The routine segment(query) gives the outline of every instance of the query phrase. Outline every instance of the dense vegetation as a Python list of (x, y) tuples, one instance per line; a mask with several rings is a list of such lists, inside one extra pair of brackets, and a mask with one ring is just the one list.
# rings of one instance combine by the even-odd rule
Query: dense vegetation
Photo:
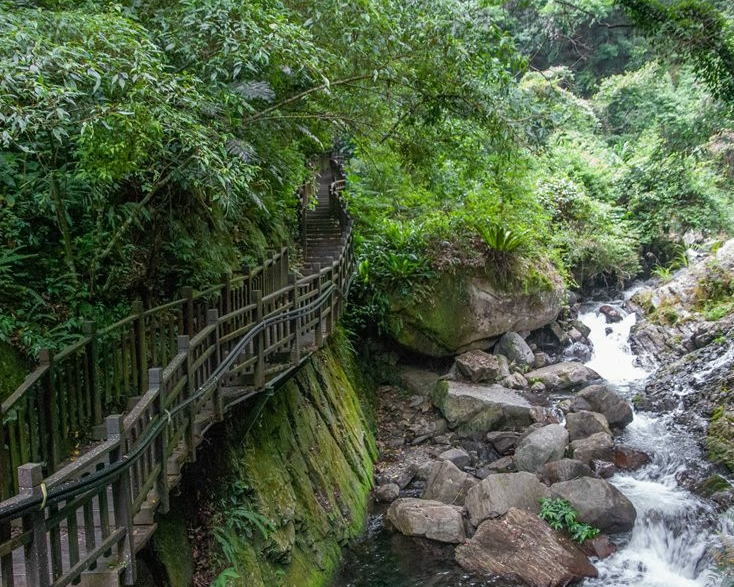
[[(187, 285), (199, 286), (218, 281), (271, 246), (292, 241), (297, 187), (309, 178), (306, 161), (336, 144), (349, 157), (350, 200), (360, 225), (359, 321), (378, 323), (388, 294), (398, 291), (425, 292), (435, 272), (488, 267), (502, 288), (544, 287), (554, 266), (572, 285), (619, 282), (676, 257), (678, 245), (729, 229), (732, 173), (731, 84), (732, 22), (726, 3), (643, 0), (519, 0), (505, 3), (487, 0), (238, 1), (228, 0), (85, 1), (47, 0), (38, 3), (0, 1), (0, 339), (31, 357), (41, 346), (60, 345), (74, 335), (83, 319), (111, 320), (125, 312), (134, 297), (151, 304)], [(678, 39), (676, 53), (667, 52), (666, 38)], [(705, 25), (711, 33), (701, 40), (694, 33)]]

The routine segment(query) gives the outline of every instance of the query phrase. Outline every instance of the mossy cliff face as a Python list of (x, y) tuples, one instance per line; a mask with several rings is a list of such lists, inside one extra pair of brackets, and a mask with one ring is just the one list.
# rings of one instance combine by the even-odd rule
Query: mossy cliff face
[[(372, 465), (377, 455), (369, 418), (362, 401), (364, 390), (358, 390), (360, 376), (347, 353), (337, 351), (332, 344), (313, 357), (297, 376), (271, 398), (256, 423), (248, 433), (241, 437), (241, 426), (233, 425), (229, 429), (228, 457), (234, 482), (247, 487), (246, 496), (247, 507), (269, 521), (272, 526), (267, 532), (253, 530), (251, 539), (236, 539), (233, 565), (240, 576), (229, 584), (251, 587), (319, 587), (326, 584), (340, 560), (342, 546), (362, 531), (366, 516), (366, 503), (372, 480)], [(224, 511), (225, 520), (232, 513)]]
[(466, 350), (489, 347), (497, 337), (508, 331), (528, 331), (537, 329), (553, 321), (557, 316), (561, 308), (564, 291), (560, 277), (549, 269), (547, 283), (519, 291), (506, 291), (494, 285), (483, 270), (467, 269), (457, 274), (442, 273), (433, 285), (433, 292), (425, 299), (417, 300), (409, 295), (391, 300), (389, 323), (396, 340), (405, 347), (422, 354), (437, 357), (451, 356)]

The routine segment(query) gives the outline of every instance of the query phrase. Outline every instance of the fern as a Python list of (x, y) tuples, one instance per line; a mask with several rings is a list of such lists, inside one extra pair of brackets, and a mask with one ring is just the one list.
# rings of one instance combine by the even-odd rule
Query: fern
[(477, 230), (479, 234), (489, 248), (495, 251), (503, 253), (508, 253), (515, 252), (526, 244), (526, 235), (501, 226), (496, 224), (478, 226)]

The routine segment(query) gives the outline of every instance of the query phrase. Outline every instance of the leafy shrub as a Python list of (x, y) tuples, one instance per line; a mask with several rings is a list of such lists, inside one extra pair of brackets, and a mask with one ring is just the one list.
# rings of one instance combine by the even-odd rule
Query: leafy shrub
[(553, 499), (542, 498), (540, 501), (541, 505), (541, 510), (538, 516), (556, 531), (566, 531), (574, 542), (582, 543), (588, 539), (596, 537), (599, 533), (599, 529), (577, 521), (577, 517), (578, 513), (567, 500), (561, 498)]

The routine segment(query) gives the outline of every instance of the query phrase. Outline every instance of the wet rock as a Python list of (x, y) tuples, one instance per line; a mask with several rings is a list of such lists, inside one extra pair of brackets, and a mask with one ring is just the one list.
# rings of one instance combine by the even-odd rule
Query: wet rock
[(418, 463), (414, 462), (409, 462), (400, 472), (396, 480), (395, 481), (402, 490), (409, 485), (415, 477), (419, 467)]
[(534, 361), (532, 367), (535, 369), (541, 368), (547, 365), (551, 362), (550, 358), (548, 354), (544, 352), (536, 352), (534, 355)]
[(431, 474), (427, 480), (426, 488), (422, 496), (423, 499), (437, 501), (453, 505), (463, 506), (468, 491), (479, 482), (476, 478), (460, 470), (449, 460), (438, 462), (433, 468)]
[(468, 491), (465, 503), (472, 525), (477, 526), (485, 519), (503, 515), (511, 508), (516, 508), (535, 513), (540, 511), (540, 499), (550, 497), (550, 491), (548, 487), (540, 483), (536, 475), (525, 472), (501, 473), (490, 475)]
[(571, 320), (571, 324), (574, 328), (580, 332), (583, 337), (587, 339), (591, 333), (591, 328), (589, 327), (579, 320)]
[(389, 483), (387, 484), (378, 486), (374, 491), (374, 497), (377, 502), (390, 503), (399, 497), (400, 491), (400, 487), (395, 483)]
[(500, 375), (500, 365), (496, 356), (490, 354), (480, 350), (472, 350), (458, 356), (455, 361), (459, 372), (465, 377), (473, 382), (494, 382)]
[(540, 424), (544, 426), (551, 424), (559, 424), (560, 421), (556, 415), (551, 411), (541, 406), (533, 406), (531, 409), (531, 416), (534, 422)]
[(590, 360), (592, 355), (592, 350), (589, 345), (579, 341), (575, 341), (563, 351), (563, 358), (575, 360), (582, 362), (586, 362)]
[(613, 440), (610, 434), (603, 432), (599, 432), (588, 437), (571, 442), (570, 447), (570, 453), (573, 458), (589, 465), (595, 460), (611, 461), (613, 454)]
[(604, 560), (617, 552), (617, 547), (606, 534), (600, 534), (594, 538), (584, 541), (581, 547), (582, 551), (589, 557), (594, 557), (600, 560)]
[(692, 488), (693, 492), (703, 497), (710, 498), (714, 495), (721, 492), (729, 492), (732, 488), (731, 484), (723, 477), (719, 475), (712, 475), (695, 484)]
[(570, 441), (572, 441), (588, 437), (599, 432), (611, 433), (606, 417), (600, 413), (587, 411), (586, 410), (568, 414), (566, 424), (569, 434)]
[(545, 464), (540, 473), (541, 478), (546, 484), (551, 485), (559, 482), (572, 480), (577, 478), (589, 476), (594, 476), (592, 469), (586, 464), (574, 459), (564, 458), (559, 460), (550, 462)]
[(528, 383), (524, 376), (520, 372), (516, 372), (505, 378), (500, 381), (501, 385), (510, 389), (521, 390), (528, 388)]
[(515, 448), (519, 439), (520, 435), (519, 433), (510, 431), (495, 431), (487, 433), (486, 439), (493, 447), (499, 455), (508, 455), (514, 453)]
[(459, 436), (467, 438), (482, 438), (488, 431), (507, 429), (522, 429), (532, 422), (530, 411), (531, 406), (526, 399), (513, 391), (498, 385), (483, 386), (453, 381), (441, 381), (437, 384), (433, 399), (434, 403), (444, 415), (452, 429), (456, 429)]
[(531, 371), (525, 375), (526, 379), (532, 384), (538, 381), (542, 382), (549, 390), (554, 391), (578, 387), (591, 382), (601, 379), (598, 373), (580, 363), (574, 362), (562, 362)]
[(471, 464), (471, 458), (467, 452), (459, 448), (452, 448), (440, 454), (437, 458), (441, 461), (451, 461), (457, 468), (462, 469)]
[(509, 362), (521, 368), (531, 368), (534, 362), (535, 357), (533, 352), (522, 336), (515, 332), (507, 332), (501, 337), (494, 350), (495, 354), (500, 354), (506, 356)]
[(570, 339), (559, 324), (558, 322), (553, 322), (547, 326), (549, 330), (555, 340), (561, 347), (565, 347), (570, 343)]
[(603, 532), (613, 533), (630, 531), (634, 525), (637, 514), (633, 505), (617, 488), (604, 480), (591, 477), (582, 477), (578, 479), (557, 483), (551, 486), (550, 490), (553, 498), (562, 498), (568, 500), (578, 513), (578, 520), (598, 528)]
[(553, 530), (534, 514), (512, 508), (500, 520), (488, 520), (481, 525), (470, 541), (456, 548), (456, 560), (465, 569), (483, 576), (489, 575), (512, 580), (519, 579), (531, 587), (563, 587), (587, 577), (597, 577), (597, 571), (580, 548)]
[(461, 507), (449, 505), (440, 502), (410, 498), (401, 498), (394, 501), (390, 506), (387, 513), (387, 517), (391, 524), (401, 533), (410, 536), (417, 536), (448, 543), (461, 543), (466, 539)]
[(637, 470), (651, 462), (650, 456), (645, 452), (623, 445), (618, 445), (614, 447), (612, 461), (617, 468), (626, 471), (633, 471)]
[(614, 323), (621, 322), (624, 316), (622, 314), (618, 309), (610, 305), (606, 304), (599, 307), (599, 312), (604, 315), (607, 323)]
[(543, 427), (533, 432), (519, 442), (515, 451), (515, 462), (519, 471), (539, 472), (546, 463), (563, 458), (569, 438), (568, 432), (564, 427), (557, 424), (552, 424)]
[(590, 385), (579, 392), (571, 404), (571, 410), (575, 412), (583, 410), (593, 411), (603, 414), (606, 418), (610, 426), (614, 428), (623, 428), (633, 421), (633, 414), (631, 406), (625, 401), (620, 396), (603, 385)]
[(607, 461), (599, 460), (593, 460), (592, 464), (595, 474), (599, 477), (603, 479), (607, 479), (611, 477), (618, 472), (618, 468), (612, 463)]
[(535, 394), (539, 394), (544, 392), (547, 390), (546, 385), (539, 381), (537, 381), (530, 386), (530, 391)]

